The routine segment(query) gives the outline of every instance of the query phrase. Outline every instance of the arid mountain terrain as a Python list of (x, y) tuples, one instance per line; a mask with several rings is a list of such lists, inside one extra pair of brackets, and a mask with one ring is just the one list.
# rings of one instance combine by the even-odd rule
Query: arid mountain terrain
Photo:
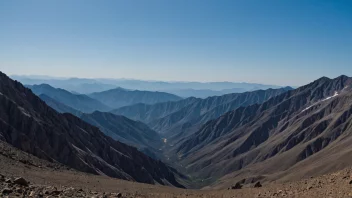
[[(351, 184), (352, 150), (352, 78), (343, 76), (333, 79), (323, 77), (307, 85), (295, 89), (289, 88), (273, 89), (231, 94), (203, 99), (192, 97), (177, 101), (171, 101), (154, 104), (137, 104), (120, 108), (109, 112), (101, 112), (91, 106), (92, 113), (84, 113), (74, 107), (74, 103), (69, 103), (58, 93), (54, 99), (36, 87), (39, 98), (30, 89), (0, 73), (0, 129), (1, 161), (0, 184), (2, 195), (34, 197), (44, 195), (83, 197), (101, 196), (120, 197), (317, 197), (347, 197), (352, 196), (348, 189)], [(81, 96), (72, 93), (42, 85), (47, 89), (73, 96)], [(186, 187), (202, 190), (192, 190), (180, 189)], [(154, 186), (135, 182), (154, 184)]]
[(91, 0), (24, 0), (0, 0), (0, 198), (182, 198), (352, 198), (352, 66), (352, 0), (176, 0), (107, 0), (103, 1)]
[(260, 187), (255, 187), (253, 183), (242, 186), (242, 189), (202, 190), (195, 190), (174, 188), (157, 185), (151, 185), (116, 179), (110, 177), (94, 175), (76, 171), (60, 164), (46, 161), (19, 150), (4, 142), (0, 141), (0, 197), (7, 197), (93, 197), (126, 198), (230, 198), (276, 197), (298, 197), (302, 198), (321, 197), (344, 198), (351, 197), (352, 169), (350, 168), (322, 176), (304, 179), (297, 181), (281, 183), (265, 183)]
[[(274, 97), (263, 103), (242, 107), (227, 113), (214, 120), (208, 122), (198, 131), (191, 136), (186, 138), (173, 147), (181, 164), (196, 178), (201, 178), (206, 181), (204, 185), (220, 186), (224, 187), (234, 180), (242, 179), (267, 180), (283, 180), (298, 179), (305, 175), (311, 176), (337, 170), (352, 165), (352, 161), (342, 158), (352, 150), (350, 139), (351, 133), (352, 98), (351, 89), (352, 79), (343, 75), (335, 79), (321, 78), (307, 85)], [(299, 169), (300, 174), (296, 174)]]

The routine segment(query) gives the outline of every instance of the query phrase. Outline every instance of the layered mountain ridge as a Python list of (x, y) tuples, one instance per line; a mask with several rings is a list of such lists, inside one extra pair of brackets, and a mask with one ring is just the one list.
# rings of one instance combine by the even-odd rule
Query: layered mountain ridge
[(148, 81), (128, 79), (96, 79), (74, 78), (59, 78), (47, 76), (33, 76), (29, 75), (25, 76), (12, 75), (11, 78), (17, 80), (23, 84), (29, 85), (42, 84), (48, 84), (54, 87), (64, 89), (72, 92), (84, 94), (90, 94), (96, 92), (101, 92), (120, 87), (129, 90), (135, 90), (156, 91), (169, 93), (184, 97), (198, 97), (203, 98), (211, 96), (227, 94), (228, 93), (238, 93), (263, 89), (274, 88), (280, 88), (280, 86), (240, 82), (242, 83), (230, 82), (176, 82), (154, 81)]
[(97, 110), (102, 111), (108, 111), (112, 109), (99, 101), (82, 94), (74, 94), (63, 89), (57, 88), (55, 88), (47, 84), (42, 84), (40, 85), (27, 85), (27, 87), (31, 89), (35, 94), (39, 96), (44, 94), (45, 95), (71, 108), (78, 110), (82, 112), (89, 113), (93, 112)]
[(152, 105), (139, 104), (125, 107), (111, 111), (114, 113), (123, 115), (132, 119), (139, 120), (148, 124), (153, 129), (160, 133), (169, 137), (173, 136), (176, 139), (187, 134), (182, 134), (186, 131), (193, 131), (209, 120), (219, 117), (222, 114), (239, 107), (257, 103), (261, 103), (272, 97), (293, 89), (289, 87), (284, 88), (261, 90), (250, 92), (229, 94), (221, 96), (211, 97), (205, 99), (189, 98), (175, 102), (160, 103)]
[(24, 151), (46, 160), (52, 161), (56, 161), (81, 171), (97, 174), (101, 174), (113, 177), (129, 180), (152, 184), (157, 183), (165, 185), (170, 185), (182, 187), (176, 180), (173, 170), (161, 162), (151, 158), (138, 151), (136, 148), (128, 146), (104, 135), (98, 128), (90, 125), (71, 114), (60, 114), (48, 106), (28, 89), (18, 82), (12, 80), (2, 73), (0, 73), (0, 139)]

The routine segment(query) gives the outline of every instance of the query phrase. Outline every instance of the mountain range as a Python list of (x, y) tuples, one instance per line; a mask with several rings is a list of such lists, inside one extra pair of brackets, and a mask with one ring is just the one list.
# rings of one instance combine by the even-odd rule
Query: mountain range
[(0, 73), (0, 140), (8, 143), (24, 151), (46, 160), (53, 162), (59, 162), (80, 171), (96, 174), (103, 174), (112, 177), (152, 184), (157, 183), (164, 185), (170, 185), (182, 187), (176, 180), (174, 173), (175, 171), (160, 161), (155, 160), (147, 156), (140, 152), (135, 148), (116, 141), (102, 133), (98, 128), (93, 126), (70, 114), (61, 114), (51, 108), (30, 90), (18, 82), (12, 80), (2, 73)]
[(50, 98), (69, 107), (80, 111), (86, 113), (91, 113), (95, 111), (101, 111), (106, 112), (110, 110), (125, 106), (131, 105), (139, 103), (152, 104), (161, 102), (182, 100), (182, 98), (178, 96), (172, 94), (161, 92), (144, 91), (134, 90), (128, 90), (121, 88), (117, 88), (101, 92), (98, 92), (87, 95), (70, 92), (66, 90), (59, 88), (55, 88), (47, 84), (41, 84), (39, 85), (25, 85), (29, 88), (37, 95), (45, 95)]
[(61, 88), (75, 93), (86, 94), (90, 94), (96, 92), (101, 92), (120, 87), (131, 90), (157, 91), (171, 93), (185, 98), (188, 97), (194, 97), (205, 98), (211, 96), (216, 96), (231, 93), (238, 93), (263, 89), (276, 88), (280, 88), (280, 86), (259, 84), (257, 83), (247, 83), (225, 82), (175, 82), (153, 81), (126, 79), (95, 79), (73, 78), (59, 78), (47, 76), (30, 76), (32, 75), (25, 76), (13, 75), (12, 78), (24, 84), (29, 85), (48, 84), (56, 88)]
[(205, 98), (213, 96), (221, 96), (226, 94), (237, 93), (241, 93), (251, 91), (261, 90), (272, 88), (276, 89), (281, 87), (277, 86), (270, 86), (260, 85), (262, 86), (257, 86), (242, 88), (231, 88), (218, 90), (206, 89), (190, 89), (192, 88), (186, 89), (178, 89), (162, 90), (165, 92), (174, 94), (184, 98), (190, 97)]
[(184, 136), (197, 129), (203, 124), (212, 119), (214, 119), (227, 112), (242, 106), (246, 106), (257, 103), (261, 103), (272, 97), (293, 89), (289, 87), (284, 88), (261, 90), (250, 92), (229, 94), (221, 96), (209, 97), (205, 99), (189, 98), (174, 102), (159, 103), (152, 105), (140, 104), (124, 107), (111, 111), (113, 113), (125, 116), (135, 120), (139, 120), (148, 124), (153, 129), (169, 138), (173, 136), (178, 139), (180, 136)]
[(97, 100), (91, 98), (86, 95), (80, 94), (74, 94), (70, 92), (63, 89), (57, 88), (55, 88), (49, 85), (45, 84), (40, 84), (42, 85), (27, 85), (27, 87), (31, 89), (35, 94), (39, 96), (41, 95), (45, 95), (69, 107), (80, 111), (89, 113), (97, 110), (102, 111), (107, 111), (111, 109), (111, 108)]
[[(260, 181), (262, 183), (294, 181), (299, 179), (318, 176), (352, 166), (352, 161), (349, 157), (352, 153), (352, 77), (342, 76), (332, 79), (324, 77), (304, 86), (294, 89), (289, 87), (234, 93), (204, 98), (189, 97), (184, 99), (170, 97), (162, 102), (152, 99), (138, 98), (145, 102), (134, 104), (134, 97), (124, 96), (126, 89), (116, 88), (105, 92), (86, 95), (74, 94), (65, 90), (53, 88), (47, 85), (29, 86), (39, 97), (35, 96), (29, 89), (1, 74), (0, 97), (0, 139), (24, 151), (46, 160), (61, 163), (81, 171), (147, 183), (155, 183), (180, 187), (203, 188), (232, 188), (235, 182), (245, 185)], [(101, 111), (94, 106), (84, 112), (78, 109), (83, 107), (66, 99), (77, 100), (77, 96), (80, 100), (100, 103), (109, 108)], [(127, 100), (126, 106), (111, 110), (113, 100)], [(156, 104), (145, 104), (146, 100)]]
[(182, 99), (181, 97), (171, 94), (163, 92), (140, 91), (138, 90), (128, 90), (121, 88), (116, 88), (114, 89), (108, 90), (106, 91), (89, 94), (89, 98), (90, 97), (99, 101), (115, 109), (123, 106), (127, 106), (139, 103), (150, 104), (161, 103), (159, 102), (176, 101)]

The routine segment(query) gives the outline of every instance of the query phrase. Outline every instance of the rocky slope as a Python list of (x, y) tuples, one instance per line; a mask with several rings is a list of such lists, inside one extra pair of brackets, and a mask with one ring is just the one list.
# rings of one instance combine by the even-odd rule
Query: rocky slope
[[(251, 182), (242, 181), (240, 182), (233, 181), (230, 188), (218, 190), (193, 190), (167, 187), (156, 185), (150, 185), (111, 178), (104, 176), (93, 175), (71, 170), (66, 167), (56, 163), (51, 163), (37, 158), (29, 154), (18, 150), (5, 143), (0, 141), (0, 197), (93, 197), (142, 198), (219, 198), (217, 197), (230, 198), (277, 197), (330, 197), (339, 198), (352, 196), (350, 189), (352, 184), (351, 167), (334, 173), (292, 182), (278, 183), (265, 183)], [(241, 187), (241, 189), (231, 189), (237, 186)]]
[(163, 92), (140, 91), (138, 90), (129, 90), (121, 88), (115, 88), (117, 89), (113, 89), (101, 92), (93, 93), (89, 95), (90, 97), (95, 99), (107, 105), (116, 109), (117, 108), (125, 106), (133, 105), (139, 103), (149, 104), (153, 104), (162, 102), (173, 101), (181, 100), (182, 98), (178, 96), (171, 94)]
[(350, 136), (352, 129), (352, 96), (351, 89), (352, 79), (344, 75), (335, 79), (321, 78), (307, 85), (274, 97), (263, 103), (245, 107), (241, 107), (203, 125), (201, 129), (175, 147), (175, 151), (181, 162), (194, 177), (205, 179), (203, 185), (207, 185), (222, 177), (218, 182), (212, 185), (228, 184), (235, 179), (256, 178), (271, 180), (300, 178), (306, 175), (321, 174), (351, 165), (351, 160), (343, 160), (342, 156), (349, 153), (352, 144)]
[(147, 183), (157, 183), (167, 185), (181, 186), (176, 180), (171, 169), (160, 161), (156, 161), (140, 152), (136, 148), (128, 146), (104, 135), (99, 129), (90, 125), (76, 117), (70, 114), (60, 114), (48, 106), (28, 89), (18, 82), (12, 80), (2, 73), (0, 73), (0, 140), (4, 141), (24, 151), (32, 154), (40, 158), (50, 161), (56, 161), (81, 171), (97, 174), (102, 174), (118, 178)]
[(83, 112), (89, 113), (97, 110), (102, 111), (107, 111), (111, 110), (111, 108), (104, 104), (96, 100), (91, 98), (86, 95), (80, 94), (74, 94), (63, 89), (56, 88), (52, 87), (46, 84), (42, 84), (40, 85), (26, 86), (29, 88), (37, 95), (39, 96), (43, 94), (65, 105)]

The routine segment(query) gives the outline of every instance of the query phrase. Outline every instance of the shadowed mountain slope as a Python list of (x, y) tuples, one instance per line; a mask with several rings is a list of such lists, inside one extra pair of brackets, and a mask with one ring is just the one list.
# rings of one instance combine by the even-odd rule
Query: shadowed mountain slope
[(47, 105), (56, 110), (57, 112), (62, 113), (70, 113), (78, 117), (83, 113), (79, 111), (64, 104), (59, 102), (44, 94), (41, 94), (40, 96), (39, 94), (39, 98), (44, 101)]
[(178, 96), (171, 94), (163, 92), (140, 91), (138, 90), (128, 90), (121, 88), (115, 88), (117, 89), (112, 89), (107, 91), (99, 92), (90, 94), (89, 96), (109, 106), (114, 108), (118, 108), (123, 106), (127, 106), (139, 103), (149, 104), (153, 104), (162, 102), (173, 101), (181, 100), (182, 98)]
[(171, 169), (160, 161), (156, 161), (140, 152), (136, 148), (128, 146), (104, 135), (99, 129), (90, 125), (76, 117), (70, 114), (60, 114), (48, 106), (28, 89), (21, 84), (8, 78), (5, 74), (0, 73), (0, 139), (24, 151), (46, 160), (52, 161), (56, 161), (81, 171), (98, 174), (106, 175), (118, 178), (152, 184), (156, 183), (181, 187), (181, 185), (177, 182)]
[[(286, 92), (270, 99), (264, 103), (238, 108), (204, 124), (199, 130), (188, 138), (176, 145), (174, 150), (182, 164), (187, 167), (187, 171), (195, 177), (204, 179), (209, 184), (224, 176), (217, 184), (218, 185), (238, 179), (249, 178), (267, 178), (275, 179), (292, 177), (298, 169), (292, 167), (305, 163), (299, 170), (308, 175), (318, 172), (322, 173), (333, 170), (340, 164), (332, 159), (339, 159), (337, 154), (352, 149), (352, 147), (345, 147), (338, 150), (339, 145), (352, 145), (351, 132), (352, 110), (351, 77), (341, 76), (335, 79), (321, 78), (308, 85)], [(324, 171), (314, 168), (318, 167), (312, 159), (318, 160), (322, 162), (332, 163)], [(352, 165), (352, 160), (344, 160), (344, 166)], [(332, 158), (324, 158), (334, 153), (337, 155)], [(296, 178), (303, 175), (296, 173)]]
[(97, 127), (106, 135), (116, 140), (135, 147), (145, 152), (154, 157), (157, 150), (163, 145), (162, 140), (158, 133), (155, 132), (142, 122), (136, 121), (131, 120), (125, 117), (106, 112), (100, 112), (96, 111), (90, 114), (84, 113), (69, 107), (43, 94), (39, 96), (46, 104), (54, 109), (60, 113), (70, 113), (80, 118), (90, 124)]
[(44, 94), (53, 99), (65, 105), (78, 110), (82, 112), (88, 113), (96, 111), (96, 110), (101, 111), (109, 111), (111, 108), (100, 102), (85, 95), (77, 95), (62, 89), (52, 87), (46, 84), (42, 84), (40, 85), (26, 86), (29, 88), (38, 96)]
[(99, 112), (96, 111), (90, 114), (83, 114), (79, 117), (83, 120), (97, 127), (108, 136), (125, 143), (141, 149), (153, 149), (157, 150), (161, 147), (163, 143), (161, 138), (159, 134), (149, 128), (148, 126), (141, 122), (131, 120), (123, 116), (116, 115), (111, 113)]

